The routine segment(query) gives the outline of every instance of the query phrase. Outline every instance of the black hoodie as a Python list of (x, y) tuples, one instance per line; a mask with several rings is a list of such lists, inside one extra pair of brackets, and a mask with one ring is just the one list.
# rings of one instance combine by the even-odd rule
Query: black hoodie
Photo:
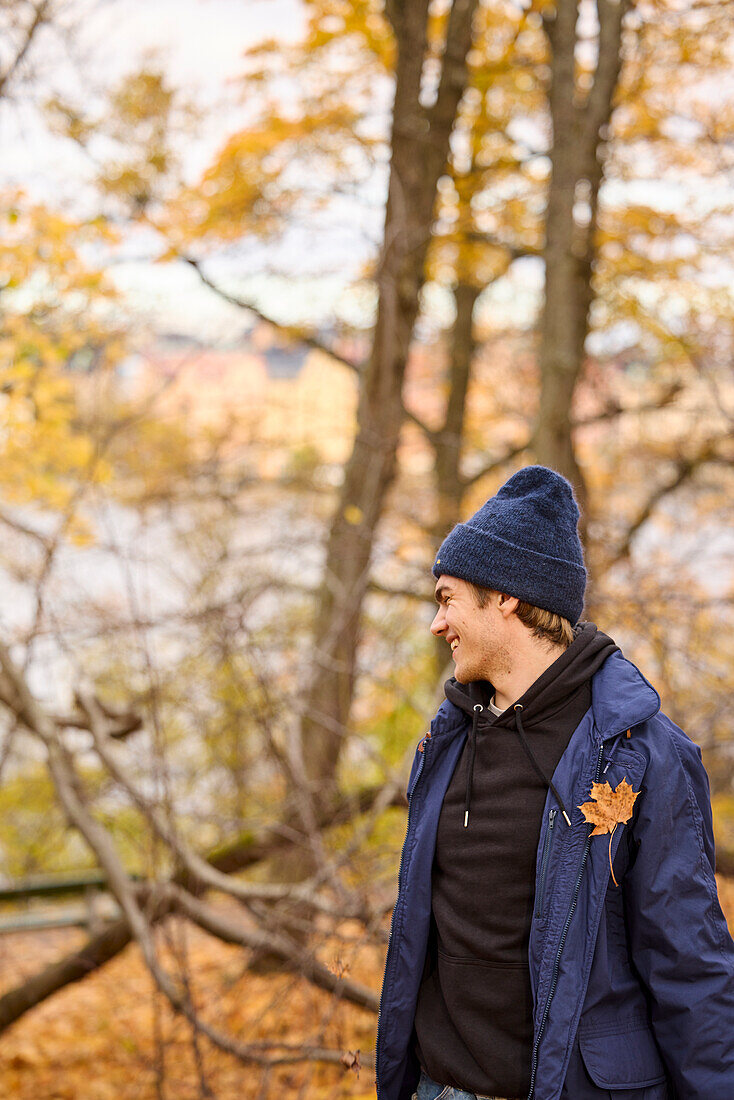
[(472, 729), (445, 796), (439, 821), (432, 877), (432, 918), (428, 952), (415, 1015), (416, 1049), (421, 1065), (437, 1083), (456, 1086), (485, 1096), (524, 1097), (529, 1089), (533, 1031), (528, 945), (534, 900), (536, 854), (544, 803), (552, 774), (576, 727), (591, 704), (591, 677), (618, 646), (590, 622), (575, 627), (573, 642), (512, 706), (496, 717), (487, 707), (495, 689), (486, 680), (464, 685), (451, 678), (445, 685), (447, 699), (472, 716)]

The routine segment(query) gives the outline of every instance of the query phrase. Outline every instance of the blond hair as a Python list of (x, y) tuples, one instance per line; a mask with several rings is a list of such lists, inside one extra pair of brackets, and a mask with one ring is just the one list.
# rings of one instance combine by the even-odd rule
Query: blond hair
[[(523, 624), (531, 630), (534, 636), (551, 645), (567, 648), (574, 639), (573, 627), (569, 620), (553, 612), (535, 606), (527, 602), (520, 600), (514, 612)], [(467, 581), (474, 594), (477, 604), (481, 608), (486, 607), (491, 597), (497, 591)]]

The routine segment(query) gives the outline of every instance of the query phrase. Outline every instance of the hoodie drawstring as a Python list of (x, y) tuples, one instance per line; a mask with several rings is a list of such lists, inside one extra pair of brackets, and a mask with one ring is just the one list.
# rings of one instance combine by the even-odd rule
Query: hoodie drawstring
[[(525, 708), (519, 703), (514, 705), (515, 722), (514, 729), (531, 764), (538, 775), (545, 784), (552, 792), (559, 805), (562, 815), (570, 828), (571, 821), (558, 791), (550, 778), (546, 776), (536, 759), (525, 736), (520, 712)], [(469, 753), (466, 782), (465, 804), (463, 826), (468, 827), (473, 780), (473, 776), (476, 753), (477, 729), (479, 717), (484, 708), (480, 703), (473, 706), (473, 718), (469, 741)]]
[(515, 729), (524, 750), (537, 774), (552, 792), (559, 805), (563, 816), (568, 826), (571, 827), (571, 821), (563, 802), (556, 788), (551, 779), (546, 776), (537, 761), (526, 739), (522, 724), (521, 716), (520, 712), (524, 709), (522, 704), (515, 704), (513, 708), (515, 713)]
[(465, 829), (468, 825), (474, 767), (476, 752), (476, 739), (478, 719), (484, 708), (481, 704), (476, 704), (473, 708), (473, 718), (470, 736), (470, 749), (467, 773), (464, 820), (463, 824)]

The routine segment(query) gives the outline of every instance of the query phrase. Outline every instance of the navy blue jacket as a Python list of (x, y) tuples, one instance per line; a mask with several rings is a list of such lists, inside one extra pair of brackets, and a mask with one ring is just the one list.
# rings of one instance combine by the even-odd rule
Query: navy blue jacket
[[(577, 1045), (590, 1078), (601, 1088), (630, 1100), (668, 1095), (666, 1079), (678, 1100), (732, 1100), (734, 1096), (734, 946), (717, 898), (709, 787), (699, 748), (661, 711), (659, 696), (637, 668), (617, 650), (592, 677), (592, 705), (572, 735), (552, 779), (566, 806), (574, 809), (567, 827), (549, 790), (539, 841), (536, 874), (536, 902), (529, 944), (529, 961), (534, 1001), (534, 1037), (531, 1100), (559, 1100), (573, 1049)], [(412, 1050), (414, 1012), (425, 960), (431, 912), (431, 873), (437, 827), (443, 799), (467, 735), (469, 717), (446, 699), (417, 750), (408, 786), (409, 814), (385, 970), (377, 1037), (377, 1092), (379, 1100), (410, 1100), (419, 1070)], [(611, 850), (617, 888), (610, 879), (609, 834), (593, 837), (579, 805), (589, 800), (592, 782), (609, 782), (613, 788), (624, 778), (639, 792), (631, 821), (613, 832)]]

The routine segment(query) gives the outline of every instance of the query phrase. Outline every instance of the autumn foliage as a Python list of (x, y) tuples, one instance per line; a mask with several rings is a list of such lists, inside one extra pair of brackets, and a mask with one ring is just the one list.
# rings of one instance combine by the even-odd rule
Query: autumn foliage
[[(0, 936), (3, 1097), (331, 1098), (371, 1096), (375, 1014), (405, 812), (403, 793), (410, 757), (437, 700), (447, 659), (427, 633), (434, 545), (522, 464), (545, 461), (569, 476), (583, 505), (584, 545), (590, 578), (584, 615), (610, 634), (660, 691), (666, 713), (701, 746), (712, 781), (721, 867), (734, 877), (731, 704), (734, 693), (734, 596), (727, 541), (734, 498), (731, 104), (714, 91), (731, 77), (730, 5), (662, 0), (615, 4), (303, 0), (301, 34), (244, 48), (240, 72), (211, 99), (176, 85), (158, 58), (74, 89), (43, 68), (45, 39), (74, 41), (71, 4), (0, 4), (0, 108), (12, 110), (30, 94), (41, 127), (82, 159), (84, 187), (64, 201), (0, 177), (0, 564), (6, 596), (0, 632), (0, 875), (7, 878), (102, 867), (117, 905), (106, 931), (57, 930)], [(132, 258), (147, 288), (167, 271), (233, 310), (221, 348), (173, 332), (131, 305), (116, 275)], [(638, 793), (597, 782), (580, 808), (598, 836), (614, 836), (630, 820)], [(319, 316), (316, 303), (341, 237), (360, 225), (368, 245)], [(189, 165), (188, 153), (211, 121), (223, 136)], [(734, 917), (731, 879), (718, 884), (730, 922)]]

